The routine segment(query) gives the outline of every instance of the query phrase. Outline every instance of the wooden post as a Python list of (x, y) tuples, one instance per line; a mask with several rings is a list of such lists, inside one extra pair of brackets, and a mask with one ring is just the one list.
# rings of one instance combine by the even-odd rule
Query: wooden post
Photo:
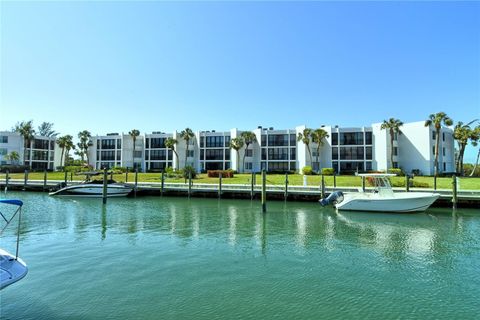
[(288, 171), (285, 175), (285, 189), (284, 196), (285, 202), (288, 198), (288, 185), (289, 181), (288, 180)]
[(192, 180), (191, 171), (189, 171), (188, 174), (188, 195), (189, 199), (191, 195), (191, 188)]
[(255, 174), (252, 170), (251, 177), (251, 200), (253, 200), (254, 196), (254, 188), (255, 184), (254, 177), (255, 179)]
[(9, 189), (8, 188), (9, 182), (10, 177), (9, 179), (9, 171), (7, 168), (6, 173), (6, 183), (5, 190)]
[(134, 193), (135, 198), (137, 194), (138, 180), (138, 168), (136, 168), (135, 171), (135, 178)]
[(325, 198), (325, 183), (324, 176), (322, 173), (321, 178), (321, 197), (322, 199)]
[(43, 188), (44, 192), (47, 188), (47, 170), (44, 170), (44, 175)]
[(219, 185), (218, 194), (218, 198), (221, 198), (222, 192), (222, 174), (220, 171), (219, 176)]
[(262, 198), (261, 196), (262, 204), (262, 212), (265, 213), (266, 211), (266, 174), (265, 170), (262, 170)]
[(113, 180), (113, 171), (111, 171), (110, 174), (110, 180)]
[(66, 186), (67, 184), (67, 177), (68, 173), (66, 170), (64, 176), (64, 182)]
[(24, 190), (26, 189), (28, 180), (28, 170), (25, 170), (24, 175)]
[(405, 176), (405, 182), (406, 192), (409, 192), (409, 176), (407, 173)]
[(333, 176), (334, 188), (336, 188), (336, 173), (334, 172)]
[(72, 183), (73, 179), (73, 170), (70, 174), (70, 180)]
[(363, 177), (362, 175), (362, 191), (365, 192), (366, 187), (365, 180), (366, 180), (364, 175)]
[(457, 207), (457, 180), (455, 175), (452, 175), (452, 199), (453, 209), (455, 210)]
[(161, 177), (161, 196), (163, 196), (164, 188), (164, 170), (162, 170)]
[(437, 177), (435, 174), (434, 179), (434, 190), (438, 189), (437, 188)]
[(127, 167), (125, 174), (125, 183), (128, 183), (128, 169)]
[(103, 204), (106, 204), (107, 202), (107, 168), (104, 168), (103, 181), (102, 199)]

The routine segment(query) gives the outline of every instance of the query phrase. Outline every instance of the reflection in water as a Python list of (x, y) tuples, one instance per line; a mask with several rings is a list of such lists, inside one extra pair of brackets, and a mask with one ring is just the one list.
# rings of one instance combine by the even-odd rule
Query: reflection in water
[(229, 219), (229, 243), (231, 246), (235, 246), (236, 242), (236, 235), (237, 211), (236, 207), (232, 206), (231, 205), (228, 209)]
[(305, 246), (306, 239), (307, 235), (307, 230), (306, 213), (302, 210), (297, 210), (295, 217), (296, 217), (296, 231), (297, 229), (296, 236), (296, 242), (298, 247), (304, 248)]
[(102, 214), (101, 232), (101, 239), (104, 240), (105, 240), (106, 236), (107, 226), (107, 207), (106, 205), (102, 205), (102, 211), (101, 216)]

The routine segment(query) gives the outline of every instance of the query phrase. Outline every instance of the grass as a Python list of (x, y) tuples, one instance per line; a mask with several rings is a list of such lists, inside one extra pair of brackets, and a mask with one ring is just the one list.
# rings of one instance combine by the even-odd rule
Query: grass
[[(336, 176), (336, 185), (340, 187), (342, 186), (349, 187), (362, 187), (362, 180), (360, 177), (349, 175)], [(480, 178), (466, 178), (460, 178), (460, 190), (480, 190)], [(251, 181), (251, 174), (237, 174), (232, 178), (223, 178), (222, 184), (243, 184), (250, 185)], [(161, 182), (161, 173), (138, 173), (138, 182)], [(274, 185), (285, 185), (285, 174), (267, 174), (267, 184)], [(433, 177), (423, 176), (416, 176), (413, 180), (414, 184), (424, 187), (433, 188)], [(451, 189), (452, 185), (452, 177), (439, 177), (437, 180), (437, 189)], [(210, 178), (205, 174), (199, 174), (193, 183), (205, 183), (218, 184), (218, 178)], [(303, 185), (303, 175), (295, 174), (289, 176), (289, 185)], [(46, 175), (48, 180), (64, 180), (65, 176), (64, 172), (50, 172)], [(321, 182), (321, 176), (307, 176), (307, 186), (319, 186)], [(393, 177), (391, 180), (393, 186), (405, 187), (405, 177)], [(45, 175), (41, 172), (33, 172), (29, 174), (29, 180), (43, 180)], [(114, 174), (113, 179), (119, 182), (125, 182), (126, 178), (125, 174)], [(68, 174), (68, 182), (72, 177), (74, 181), (80, 181), (84, 179), (84, 175), (72, 175)], [(333, 176), (325, 176), (325, 182), (326, 186), (334, 186)], [(182, 178), (166, 178), (164, 182), (173, 182), (182, 183), (186, 180)], [(24, 174), (19, 173), (17, 174), (10, 174), (11, 179), (24, 179)], [(128, 173), (128, 182), (134, 182), (134, 173)], [(261, 184), (261, 175), (257, 173), (256, 178), (257, 184)], [(5, 180), (5, 174), (0, 174), (0, 180)], [(101, 178), (99, 175), (96, 179)]]

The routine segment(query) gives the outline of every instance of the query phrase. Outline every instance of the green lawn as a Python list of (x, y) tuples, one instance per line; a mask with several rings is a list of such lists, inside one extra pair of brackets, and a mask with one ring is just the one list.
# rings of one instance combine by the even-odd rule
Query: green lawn
[[(362, 184), (362, 178), (350, 175), (336, 176), (336, 186), (353, 186), (360, 187)], [(480, 190), (480, 178), (460, 178), (460, 190)], [(234, 178), (223, 178), (222, 182), (225, 184), (251, 184), (251, 174), (236, 174)], [(138, 182), (160, 182), (161, 178), (161, 173), (138, 173)], [(428, 177), (418, 176), (413, 179), (414, 187), (426, 187), (433, 188), (433, 177)], [(274, 185), (285, 185), (285, 175), (281, 174), (267, 174), (267, 184)], [(452, 177), (437, 178), (437, 189), (451, 189)], [(209, 183), (218, 184), (218, 178), (208, 178), (206, 174), (199, 174), (193, 183)], [(289, 185), (303, 185), (303, 176), (298, 174), (293, 175), (289, 175)], [(312, 186), (319, 186), (321, 181), (321, 176), (307, 176), (307, 185)], [(64, 180), (64, 172), (49, 172), (47, 176), (47, 180)], [(393, 186), (400, 187), (405, 187), (405, 177), (393, 177), (391, 179)], [(29, 180), (43, 180), (45, 174), (41, 173), (29, 173)], [(125, 182), (125, 174), (116, 174), (112, 177), (119, 182)], [(333, 176), (325, 176), (325, 182), (326, 186), (333, 186)], [(10, 174), (11, 179), (24, 179), (24, 174)], [(184, 182), (184, 179), (165, 178), (165, 182)], [(128, 173), (128, 182), (134, 182), (134, 173)], [(73, 175), (73, 180), (83, 180), (83, 176), (79, 175)], [(257, 185), (261, 183), (261, 175), (257, 173), (256, 178)], [(5, 174), (0, 174), (0, 179), (5, 180)], [(68, 181), (72, 176), (68, 173)]]

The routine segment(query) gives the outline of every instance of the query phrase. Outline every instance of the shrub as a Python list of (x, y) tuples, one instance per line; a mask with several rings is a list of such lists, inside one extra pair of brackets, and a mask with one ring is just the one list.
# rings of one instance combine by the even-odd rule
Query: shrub
[(334, 169), (332, 168), (323, 168), (322, 170), (322, 174), (325, 175), (333, 175), (334, 173)]
[(222, 178), (233, 178), (234, 176), (233, 170), (208, 170), (207, 172), (207, 176), (210, 177), (219, 177), (220, 173), (222, 174)]
[(311, 175), (313, 174), (313, 170), (311, 166), (304, 166), (302, 169), (302, 173), (305, 175)]
[(125, 167), (115, 166), (111, 168), (111, 171), (115, 174), (125, 173), (127, 170), (127, 168)]
[(416, 181), (414, 178), (413, 181), (412, 187), (423, 188), (428, 188), (430, 187), (429, 183), (420, 181)]
[(26, 171), (24, 170), (30, 170), (29, 167), (30, 166), (22, 165), (2, 165), (0, 168), (0, 172), (5, 173), (8, 169), (9, 173), (22, 173)]
[(404, 176), (404, 173), (402, 169), (398, 168), (390, 168), (389, 170), (388, 168), (388, 173), (395, 174), (398, 176)]
[(188, 179), (190, 174), (191, 174), (191, 178), (194, 179), (196, 178), (196, 173), (197, 175), (195, 168), (191, 166), (187, 166), (180, 170), (180, 171), (183, 178)]

